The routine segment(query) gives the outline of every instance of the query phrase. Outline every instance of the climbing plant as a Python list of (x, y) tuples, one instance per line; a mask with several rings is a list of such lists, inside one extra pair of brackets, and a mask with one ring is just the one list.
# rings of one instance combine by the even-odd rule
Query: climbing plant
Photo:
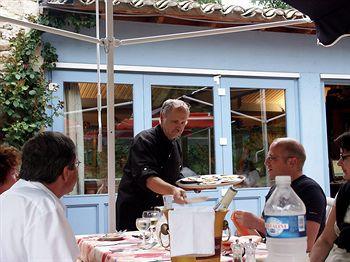
[[(0, 142), (5, 142), (19, 148), (31, 137), (44, 128), (52, 125), (54, 117), (59, 115), (63, 106), (63, 102), (56, 99), (54, 93), (56, 90), (50, 89), (45, 76), (47, 72), (55, 68), (55, 64), (58, 60), (56, 49), (49, 43), (43, 43), (41, 39), (43, 32), (33, 29), (27, 32), (20, 30), (18, 34), (10, 40), (11, 55), (1, 61), (3, 64), (3, 68), (0, 74)], [(37, 22), (46, 25), (57, 27), (67, 26), (73, 27), (76, 32), (81, 26), (90, 27), (94, 25), (93, 19), (87, 19), (79, 18), (79, 15), (75, 15), (66, 20), (64, 16), (42, 16), (35, 20)], [(34, 21), (31, 16), (29, 20)]]

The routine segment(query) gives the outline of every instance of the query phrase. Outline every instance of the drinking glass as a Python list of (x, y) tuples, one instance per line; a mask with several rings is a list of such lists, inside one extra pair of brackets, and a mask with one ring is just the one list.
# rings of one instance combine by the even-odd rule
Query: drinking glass
[(174, 199), (173, 195), (163, 195), (164, 209), (168, 210), (172, 209), (172, 206)]
[(150, 220), (149, 218), (144, 218), (145, 217), (141, 218), (137, 218), (136, 221), (136, 226), (138, 230), (142, 233), (142, 245), (145, 246), (146, 244), (146, 237), (145, 233), (149, 230), (151, 221)]
[(151, 233), (150, 238), (150, 243), (152, 243), (156, 242), (155, 231), (156, 226), (158, 221), (160, 217), (160, 212), (155, 210), (147, 210), (149, 211), (144, 211), (142, 215), (143, 217), (144, 218), (148, 218), (150, 221), (150, 226), (149, 228)]

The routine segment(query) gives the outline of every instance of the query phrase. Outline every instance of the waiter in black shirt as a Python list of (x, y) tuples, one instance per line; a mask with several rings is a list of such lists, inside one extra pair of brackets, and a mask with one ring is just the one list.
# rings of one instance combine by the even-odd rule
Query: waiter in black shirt
[(127, 162), (124, 168), (124, 173), (119, 186), (116, 207), (116, 224), (117, 230), (136, 230), (135, 219), (142, 216), (142, 212), (153, 208), (153, 207), (163, 205), (162, 195), (173, 195), (175, 202), (181, 204), (186, 203), (186, 192), (182, 189), (175, 186), (175, 182), (183, 176), (179, 173), (182, 168), (182, 152), (179, 139), (187, 123), (190, 112), (189, 105), (181, 100), (173, 99), (169, 99), (163, 103), (160, 114), (160, 125), (150, 129), (143, 131), (136, 135), (131, 145)]

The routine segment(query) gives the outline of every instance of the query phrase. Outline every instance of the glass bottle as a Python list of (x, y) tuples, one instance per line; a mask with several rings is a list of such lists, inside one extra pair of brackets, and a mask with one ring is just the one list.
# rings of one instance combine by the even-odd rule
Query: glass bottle
[(215, 212), (216, 211), (227, 210), (228, 207), (232, 201), (234, 197), (237, 193), (238, 191), (231, 186), (230, 186), (223, 197), (222, 198), (214, 207)]
[(232, 254), (233, 258), (233, 262), (242, 262), (243, 260), (243, 246), (240, 244), (238, 239), (236, 239), (235, 243), (232, 243), (231, 246)]
[(251, 238), (250, 238), (248, 243), (245, 243), (245, 254), (246, 258), (245, 261), (248, 262), (256, 262), (255, 255), (256, 248), (257, 244), (254, 242), (253, 242)]

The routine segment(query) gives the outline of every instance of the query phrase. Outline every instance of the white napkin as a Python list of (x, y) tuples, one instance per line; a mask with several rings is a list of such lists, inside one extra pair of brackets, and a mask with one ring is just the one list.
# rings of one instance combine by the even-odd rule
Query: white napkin
[(210, 256), (215, 254), (214, 230), (215, 212), (211, 207), (192, 207), (190, 208), (182, 208), (169, 211), (169, 218), (170, 246), (171, 257), (188, 255), (193, 256)]

